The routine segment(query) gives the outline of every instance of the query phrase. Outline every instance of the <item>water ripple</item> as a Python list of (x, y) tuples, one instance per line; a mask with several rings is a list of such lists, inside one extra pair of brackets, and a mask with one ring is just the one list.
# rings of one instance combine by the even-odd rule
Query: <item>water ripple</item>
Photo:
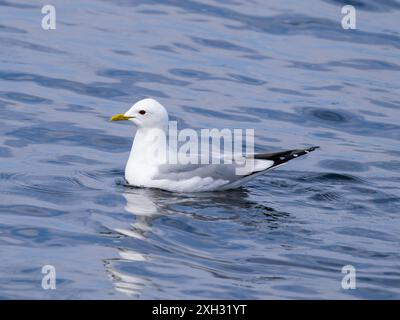
[[(0, 277), (0, 297), (6, 299), (74, 298), (209, 299), (254, 299), (273, 298), (296, 299), (395, 299), (400, 297), (398, 263), (399, 223), (400, 141), (398, 81), (400, 36), (395, 18), (400, 6), (395, 0), (315, 0), (313, 12), (299, 2), (228, 1), (126, 0), (87, 1), (79, 14), (65, 14), (57, 24), (57, 30), (43, 31), (40, 27), (40, 6), (0, 0), (0, 10), (4, 19), (0, 25), (2, 49), (0, 53), (0, 248), (3, 261)], [(264, 152), (320, 144), (319, 151), (255, 179), (245, 187), (229, 192), (185, 194), (128, 187), (124, 178), (124, 168), (131, 145), (132, 130), (129, 123), (115, 124), (107, 121), (112, 114), (122, 112), (139, 99), (148, 96), (156, 98), (168, 108), (181, 127), (208, 128), (247, 128), (255, 130), (256, 149)], [(44, 263), (62, 267), (56, 285), (63, 290), (42, 291), (37, 280)], [(357, 30), (343, 30), (340, 25), (340, 9), (347, 3), (357, 8)], [(349, 263), (357, 268), (357, 290), (340, 290), (341, 268)], [(57, 12), (76, 12), (76, 3), (57, 2)]]

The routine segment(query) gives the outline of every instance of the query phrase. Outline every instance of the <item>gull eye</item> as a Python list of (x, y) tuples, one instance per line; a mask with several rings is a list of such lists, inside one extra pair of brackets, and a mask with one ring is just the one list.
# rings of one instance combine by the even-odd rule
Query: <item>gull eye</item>
[(139, 113), (140, 114), (142, 115), (146, 114), (146, 111), (144, 110), (140, 110)]

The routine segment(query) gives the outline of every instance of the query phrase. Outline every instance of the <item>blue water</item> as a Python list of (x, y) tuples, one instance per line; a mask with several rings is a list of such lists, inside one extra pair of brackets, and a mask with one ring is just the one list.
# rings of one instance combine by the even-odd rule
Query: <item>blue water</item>
[[(42, 299), (99, 298), (105, 299), (198, 298), (261, 299), (268, 298), (400, 299), (400, 95), (399, 26), (400, 2), (392, 0), (322, 1), (169, 0), (137, 1), (130, 0), (52, 1), (57, 11), (57, 30), (42, 30), (41, 25), (43, 1), (3, 0), (0, 6), (0, 299)], [(244, 188), (234, 191), (193, 195), (142, 189), (131, 189), (124, 186), (123, 173), (134, 130), (129, 124), (108, 122), (110, 115), (125, 112), (134, 102), (145, 97), (152, 97), (164, 104), (181, 127), (206, 128), (255, 128), (257, 151), (271, 151), (316, 145), (322, 149), (256, 179)], [(341, 29), (341, 6), (352, 3), (357, 9), (357, 30)], [(56, 290), (43, 290), (41, 267), (52, 264), (56, 269)], [(356, 290), (344, 290), (341, 285), (344, 265), (352, 265), (356, 270)]]

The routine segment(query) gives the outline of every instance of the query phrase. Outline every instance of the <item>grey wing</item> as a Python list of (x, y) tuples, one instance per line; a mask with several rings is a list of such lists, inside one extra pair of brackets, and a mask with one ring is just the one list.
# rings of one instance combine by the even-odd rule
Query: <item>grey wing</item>
[[(160, 166), (158, 174), (153, 178), (158, 179), (164, 179), (183, 180), (195, 177), (205, 178), (210, 177), (214, 179), (222, 179), (231, 182), (237, 181), (245, 177), (254, 175), (281, 165), (293, 159), (307, 154), (320, 147), (315, 146), (305, 149), (298, 149), (272, 153), (262, 153), (249, 156), (245, 159), (253, 159), (251, 166), (245, 167), (235, 162), (231, 163), (203, 164), (165, 164)], [(245, 170), (237, 170), (241, 168)]]
[(230, 164), (220, 163), (222, 164), (164, 164), (159, 167), (159, 171), (153, 179), (161, 179), (184, 180), (189, 179), (195, 177), (205, 178), (210, 177), (214, 179), (220, 179), (232, 182), (242, 178), (242, 176), (236, 174), (236, 169), (238, 165), (234, 163)]

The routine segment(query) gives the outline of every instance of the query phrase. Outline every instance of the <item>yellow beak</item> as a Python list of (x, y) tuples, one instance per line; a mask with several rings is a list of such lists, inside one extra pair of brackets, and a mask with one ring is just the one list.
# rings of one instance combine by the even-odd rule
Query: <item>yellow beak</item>
[(135, 117), (131, 116), (126, 116), (123, 114), (117, 114), (113, 116), (110, 119), (110, 121), (119, 121), (128, 120)]

